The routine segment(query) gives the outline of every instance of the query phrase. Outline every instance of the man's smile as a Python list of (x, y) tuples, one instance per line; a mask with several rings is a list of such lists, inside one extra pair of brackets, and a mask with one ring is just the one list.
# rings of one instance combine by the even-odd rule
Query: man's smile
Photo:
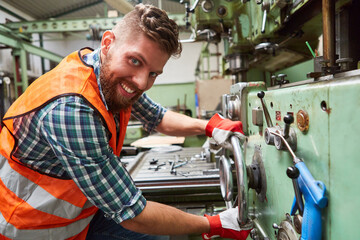
[(123, 83), (121, 83), (122, 88), (128, 93), (131, 94), (135, 92), (136, 91), (127, 86)]

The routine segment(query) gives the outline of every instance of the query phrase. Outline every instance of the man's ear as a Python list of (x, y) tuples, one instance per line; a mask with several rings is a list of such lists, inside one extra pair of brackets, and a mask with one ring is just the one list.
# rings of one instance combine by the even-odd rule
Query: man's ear
[(110, 30), (108, 30), (103, 33), (103, 34), (101, 42), (101, 50), (102, 54), (107, 55), (108, 52), (111, 45), (115, 40), (115, 36), (113, 32)]

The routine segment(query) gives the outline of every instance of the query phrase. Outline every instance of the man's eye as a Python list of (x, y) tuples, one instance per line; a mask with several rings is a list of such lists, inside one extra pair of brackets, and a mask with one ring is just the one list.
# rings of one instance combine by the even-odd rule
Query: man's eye
[(153, 72), (151, 72), (150, 75), (150, 77), (156, 78), (158, 75), (157, 73)]
[(134, 58), (132, 58), (131, 61), (135, 66), (139, 66), (140, 65), (140, 61)]

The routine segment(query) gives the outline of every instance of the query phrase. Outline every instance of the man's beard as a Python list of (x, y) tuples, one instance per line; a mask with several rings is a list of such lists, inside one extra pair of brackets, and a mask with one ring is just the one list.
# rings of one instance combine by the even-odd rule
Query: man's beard
[(110, 111), (114, 113), (117, 113), (127, 108), (132, 105), (133, 105), (134, 102), (138, 100), (142, 93), (142, 92), (137, 93), (134, 97), (130, 98), (127, 98), (118, 93), (117, 88), (118, 90), (119, 84), (123, 81), (120, 79), (110, 80), (112, 76), (109, 72), (109, 65), (106, 61), (111, 61), (111, 59), (107, 59), (102, 65), (100, 69), (100, 82), (106, 103)]

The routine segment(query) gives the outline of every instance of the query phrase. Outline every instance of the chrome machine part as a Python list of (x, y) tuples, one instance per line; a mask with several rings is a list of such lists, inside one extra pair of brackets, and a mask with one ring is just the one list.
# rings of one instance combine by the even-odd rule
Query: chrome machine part
[(298, 240), (299, 238), (296, 233), (291, 217), (287, 212), (286, 214), (286, 219), (281, 222), (279, 227), (276, 223), (273, 224), (273, 228), (278, 230), (278, 232), (276, 234), (277, 240)]
[(280, 132), (281, 130), (280, 126), (275, 126), (273, 127), (269, 127), (265, 129), (264, 137), (266, 144), (271, 145), (275, 145), (275, 137), (273, 133), (274, 132)]
[(228, 102), (228, 117), (231, 119), (240, 119), (241, 115), (240, 114), (241, 104), (241, 100), (237, 97), (239, 96), (234, 96), (233, 99)]
[(265, 33), (266, 22), (267, 18), (267, 13), (269, 12), (270, 8), (270, 2), (263, 2), (262, 5), (263, 17), (262, 22), (261, 33)]
[(227, 209), (232, 208), (233, 200), (233, 183), (230, 160), (223, 155), (222, 155), (219, 160), (219, 166), (220, 184), (221, 194), (225, 202), (226, 206)]
[(222, 111), (221, 112), (224, 117), (226, 117), (228, 113), (228, 103), (230, 100), (230, 95), (228, 94), (223, 94), (221, 100), (221, 106), (222, 110), (221, 108)]
[(240, 113), (241, 105), (241, 101), (238, 95), (232, 95), (224, 94), (222, 97), (222, 112), (223, 116), (232, 120), (240, 120), (241, 115)]
[(238, 194), (238, 221), (242, 229), (247, 229), (252, 227), (252, 223), (249, 222), (248, 215), (248, 207), (247, 202), (248, 198), (247, 189), (248, 191), (247, 176), (246, 171), (245, 160), (242, 148), (240, 144), (240, 140), (236, 136), (232, 136), (231, 138), (231, 142), (233, 149), (234, 159), (235, 163), (237, 180)]

